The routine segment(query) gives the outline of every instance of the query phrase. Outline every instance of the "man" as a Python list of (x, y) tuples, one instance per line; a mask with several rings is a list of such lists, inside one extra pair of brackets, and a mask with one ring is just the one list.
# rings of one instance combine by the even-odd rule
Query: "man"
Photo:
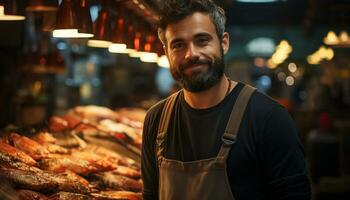
[(143, 197), (147, 200), (155, 199), (168, 200), (231, 199), (242, 200), (283, 199), (294, 200), (310, 199), (310, 187), (306, 172), (303, 150), (298, 139), (295, 127), (287, 111), (273, 100), (243, 83), (232, 81), (224, 74), (224, 54), (228, 53), (229, 43), (229, 34), (224, 31), (225, 23), (224, 11), (210, 0), (203, 0), (181, 1), (167, 1), (164, 6), (158, 32), (168, 58), (172, 75), (182, 86), (183, 90), (158, 103), (149, 110), (145, 119), (143, 138), (142, 157), (142, 177), (144, 185)]

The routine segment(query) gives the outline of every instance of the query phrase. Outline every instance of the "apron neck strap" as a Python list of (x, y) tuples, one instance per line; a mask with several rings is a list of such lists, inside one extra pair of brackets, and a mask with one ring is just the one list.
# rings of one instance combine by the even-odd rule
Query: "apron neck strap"
[(222, 143), (223, 143), (219, 152), (218, 157), (224, 159), (225, 161), (227, 157), (231, 148), (232, 144), (234, 144), (237, 136), (242, 119), (246, 108), (248, 103), (251, 96), (255, 90), (256, 89), (248, 85), (245, 85), (240, 92), (234, 105), (232, 110), (224, 133), (221, 139), (222, 139)]
[(178, 96), (181, 91), (181, 90), (173, 94), (167, 98), (163, 109), (162, 112), (159, 124), (157, 137), (156, 140), (156, 154), (158, 163), (163, 156), (164, 146), (164, 142), (168, 128), (169, 123), (174, 105)]

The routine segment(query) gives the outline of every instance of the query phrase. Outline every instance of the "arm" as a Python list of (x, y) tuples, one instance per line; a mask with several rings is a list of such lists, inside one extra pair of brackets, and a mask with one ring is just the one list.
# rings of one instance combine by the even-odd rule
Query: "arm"
[(267, 183), (268, 193), (269, 199), (292, 200), (309, 200), (311, 195), (310, 183), (306, 171), (303, 147), (300, 143), (294, 123), (289, 114), (283, 107), (279, 106), (273, 109), (263, 128), (262, 141), (262, 156), (263, 170)]
[(143, 133), (142, 149), (141, 160), (141, 166), (142, 178), (144, 186), (143, 195), (144, 200), (154, 200), (158, 199), (158, 176), (157, 169), (158, 171), (155, 153), (155, 144), (156, 130), (154, 121), (148, 112), (145, 119)]

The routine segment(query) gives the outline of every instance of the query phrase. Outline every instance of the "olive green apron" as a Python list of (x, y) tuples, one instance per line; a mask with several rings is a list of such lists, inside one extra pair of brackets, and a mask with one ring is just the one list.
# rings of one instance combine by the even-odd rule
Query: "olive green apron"
[(156, 147), (159, 172), (159, 200), (210, 200), (214, 199), (221, 200), (233, 200), (235, 199), (230, 187), (229, 181), (228, 181), (226, 160), (230, 151), (231, 146), (235, 143), (236, 136), (247, 104), (251, 95), (255, 89), (249, 86), (244, 86), (239, 95), (231, 112), (229, 120), (222, 138), (222, 145), (217, 157), (187, 162), (183, 162), (166, 158), (164, 157), (165, 141), (164, 143), (172, 111), (179, 92), (174, 94), (167, 99), (161, 117), (160, 121)]

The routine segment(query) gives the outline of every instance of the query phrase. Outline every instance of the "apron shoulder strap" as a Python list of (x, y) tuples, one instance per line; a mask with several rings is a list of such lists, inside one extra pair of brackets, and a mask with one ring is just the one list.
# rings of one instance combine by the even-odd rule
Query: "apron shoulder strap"
[(168, 128), (169, 123), (174, 105), (178, 96), (181, 91), (181, 90), (173, 94), (167, 98), (164, 106), (162, 112), (159, 123), (157, 136), (156, 141), (156, 153), (158, 164), (159, 162), (159, 161), (163, 155), (164, 147), (164, 142)]
[(227, 157), (231, 148), (232, 144), (234, 144), (237, 136), (242, 119), (248, 103), (250, 99), (251, 96), (256, 89), (256, 88), (253, 87), (248, 85), (245, 85), (240, 92), (234, 105), (232, 110), (224, 133), (222, 137), (222, 143), (223, 143), (220, 150), (218, 154), (218, 158), (223, 158), (225, 161)]

